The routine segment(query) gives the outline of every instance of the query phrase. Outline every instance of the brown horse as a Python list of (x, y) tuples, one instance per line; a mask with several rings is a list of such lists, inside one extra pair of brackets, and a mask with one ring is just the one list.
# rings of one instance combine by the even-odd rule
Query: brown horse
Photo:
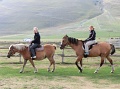
[[(101, 66), (103, 65), (105, 58), (107, 58), (107, 59), (111, 64), (112, 69), (111, 72), (112, 74), (114, 72), (114, 68), (112, 59), (110, 57), (110, 53), (111, 55), (115, 53), (115, 49), (114, 45), (110, 44), (106, 42), (99, 42), (98, 44), (94, 45), (92, 49), (91, 49), (89, 53), (90, 53), (88, 57), (95, 57), (100, 56), (101, 57), (101, 61), (100, 66), (96, 69), (94, 73), (97, 73)], [(68, 45), (74, 50), (75, 50), (77, 57), (77, 59), (75, 63), (78, 68), (80, 71), (81, 73), (82, 71), (82, 59), (84, 56), (84, 48), (83, 47), (84, 41), (76, 39), (76, 38), (69, 37), (66, 35), (65, 35), (62, 40), (61, 47), (59, 48), (64, 49), (64, 47)], [(80, 62), (80, 66), (79, 67), (78, 62)]]
[[(10, 56), (14, 55), (16, 52), (21, 54), (23, 57), (24, 61), (22, 69), (20, 71), (21, 74), (24, 70), (24, 68), (28, 60), (29, 60), (32, 65), (34, 68), (34, 73), (38, 72), (37, 71), (37, 68), (36, 68), (32, 59), (31, 60), (31, 56), (29, 50), (29, 46), (24, 44), (13, 44), (15, 45), (11, 45), (9, 48), (9, 51), (7, 57), (10, 58)], [(53, 68), (52, 72), (54, 72), (55, 68), (55, 63), (54, 58), (53, 58), (55, 53), (56, 47), (55, 45), (47, 44), (46, 43), (43, 47), (43, 50), (39, 51), (41, 50), (37, 50), (36, 53), (36, 59), (33, 60), (42, 60), (46, 58), (48, 58), (48, 59), (50, 62), (50, 64), (48, 68), (48, 73), (50, 70), (50, 68), (53, 63)]]

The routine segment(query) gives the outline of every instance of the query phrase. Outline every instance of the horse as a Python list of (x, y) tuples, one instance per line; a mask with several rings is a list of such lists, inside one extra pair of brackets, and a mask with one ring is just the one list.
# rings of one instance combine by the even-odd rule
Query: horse
[[(110, 63), (112, 68), (111, 73), (115, 72), (114, 71), (114, 67), (112, 59), (110, 57), (110, 53), (111, 55), (115, 53), (115, 48), (113, 44), (110, 44), (106, 42), (99, 42), (93, 46), (92, 49), (89, 50), (89, 56), (87, 57), (96, 57), (100, 56), (101, 57), (101, 61), (100, 66), (96, 69), (94, 73), (98, 73), (99, 69), (101, 68), (104, 63), (105, 57)], [(83, 48), (84, 44), (84, 41), (76, 39), (77, 38), (70, 37), (66, 35), (62, 38), (62, 40), (61, 44), (60, 49), (64, 49), (66, 45), (67, 46), (70, 46), (76, 53), (77, 59), (75, 63), (80, 72), (82, 73), (82, 69), (83, 71), (82, 66), (82, 60), (84, 57), (84, 46)], [(80, 67), (78, 64), (80, 61)]]
[[(31, 57), (29, 49), (29, 45), (25, 44), (12, 44), (14, 45), (10, 45), (9, 50), (7, 56), (9, 58), (15, 54), (16, 53), (18, 53), (22, 55), (24, 60), (23, 66), (21, 70), (20, 69), (20, 73), (23, 73), (24, 69), (25, 66), (28, 60), (29, 60), (32, 65), (34, 69), (34, 73), (37, 73), (38, 72), (37, 68), (36, 68), (32, 58)], [(48, 58), (48, 59), (50, 62), (50, 64), (48, 68), (48, 72), (50, 72), (50, 68), (52, 64), (53, 66), (52, 72), (54, 72), (55, 68), (55, 63), (54, 56), (56, 48), (56, 45), (55, 44), (51, 45), (53, 44), (45, 44), (44, 46), (43, 44), (43, 49), (41, 50), (38, 49), (40, 48), (36, 48), (36, 59), (33, 60), (42, 60), (46, 58)]]

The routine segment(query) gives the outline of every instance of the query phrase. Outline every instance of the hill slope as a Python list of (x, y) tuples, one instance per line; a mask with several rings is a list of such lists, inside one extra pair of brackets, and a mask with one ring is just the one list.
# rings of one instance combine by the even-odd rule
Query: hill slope
[[(52, 27), (61, 26), (67, 24), (72, 23), (76, 21), (82, 21), (85, 19), (89, 19), (94, 17), (102, 13), (102, 12), (99, 8), (102, 6), (98, 6), (97, 3), (98, 0), (6, 0), (1, 0), (0, 3), (0, 13), (1, 11), (0, 18), (0, 36), (2, 36), (14, 34), (19, 34), (27, 32), (31, 32), (31, 31), (34, 26), (36, 26), (40, 29)], [(48, 28), (45, 32), (45, 34), (49, 33), (49, 32)], [(50, 28), (50, 32), (52, 32), (51, 30)], [(57, 30), (52, 30), (55, 31)]]

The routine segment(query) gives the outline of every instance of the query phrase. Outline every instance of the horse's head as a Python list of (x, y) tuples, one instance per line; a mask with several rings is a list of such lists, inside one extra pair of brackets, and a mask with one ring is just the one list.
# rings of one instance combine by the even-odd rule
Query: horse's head
[(65, 35), (62, 40), (60, 49), (64, 49), (66, 45), (68, 45), (69, 40), (68, 42), (68, 37), (69, 36)]
[(10, 56), (14, 55), (17, 51), (19, 53), (25, 51), (26, 48), (28, 48), (28, 46), (24, 44), (13, 44), (15, 45), (11, 45), (9, 48), (9, 51), (7, 57), (10, 58)]
[(9, 48), (9, 50), (7, 56), (9, 58), (17, 52), (15, 51), (17, 51), (13, 45), (12, 44)]

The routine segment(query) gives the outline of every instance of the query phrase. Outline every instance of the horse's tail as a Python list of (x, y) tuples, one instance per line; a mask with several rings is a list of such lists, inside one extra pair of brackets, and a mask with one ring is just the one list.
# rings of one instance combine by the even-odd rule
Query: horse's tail
[(111, 48), (111, 53), (109, 54), (113, 55), (115, 52), (115, 46), (112, 44), (110, 44)]
[(54, 49), (56, 50), (57, 46), (56, 44), (53, 44)]

